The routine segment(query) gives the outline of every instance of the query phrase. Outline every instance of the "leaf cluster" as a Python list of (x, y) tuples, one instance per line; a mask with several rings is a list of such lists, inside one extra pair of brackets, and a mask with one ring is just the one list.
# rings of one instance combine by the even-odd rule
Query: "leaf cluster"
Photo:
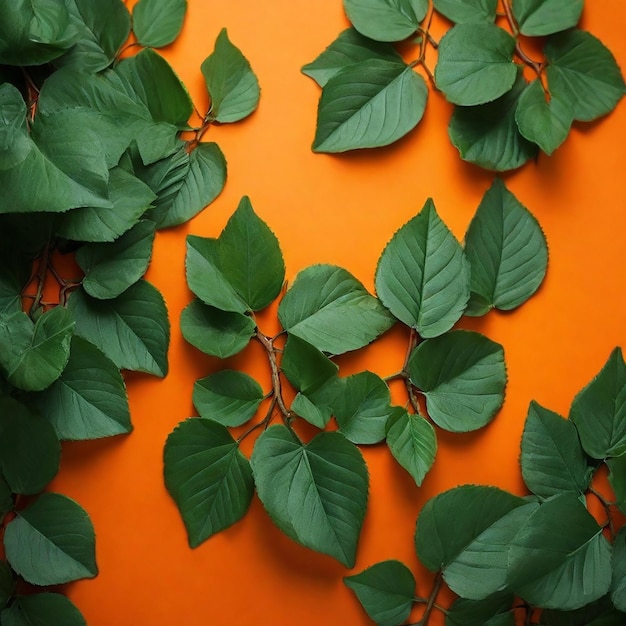
[[(463, 159), (486, 169), (498, 171), (512, 170), (535, 158), (539, 150), (549, 155), (566, 139), (574, 122), (590, 122), (612, 111), (624, 94), (626, 85), (612, 53), (594, 35), (577, 28), (585, 1), (581, 0), (346, 0), (342, 3), (353, 26), (339, 35), (315, 60), (301, 68), (322, 87), (313, 151), (331, 153), (389, 145), (411, 131), (420, 121), (427, 105), (428, 91), (426, 76), (454, 107), (447, 132)], [(438, 42), (430, 31), (434, 14), (454, 23)], [(406, 63), (393, 44), (409, 39), (418, 52), (416, 58)], [(428, 65), (428, 50), (436, 50), (436, 65), (433, 72)], [(540, 48), (540, 60), (533, 60), (525, 50)]]

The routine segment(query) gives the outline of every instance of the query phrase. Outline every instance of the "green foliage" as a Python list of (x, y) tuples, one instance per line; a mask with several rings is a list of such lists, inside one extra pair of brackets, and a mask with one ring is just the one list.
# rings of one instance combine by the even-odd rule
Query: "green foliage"
[[(424, 77), (455, 107), (449, 126), (449, 135), (461, 158), (486, 169), (501, 171), (516, 169), (534, 158), (540, 149), (550, 156), (566, 139), (574, 121), (587, 122), (613, 111), (626, 90), (622, 73), (610, 51), (591, 34), (578, 28), (584, 0), (460, 0), (344, 0), (344, 8), (353, 27), (341, 33), (316, 59), (301, 69), (322, 87), (313, 150), (317, 152), (338, 152), (389, 145), (410, 132), (423, 117), (429, 92)], [(430, 32), (433, 16), (438, 14), (454, 23), (438, 42)], [(525, 52), (526, 38), (546, 38), (538, 41), (539, 57), (536, 61)], [(413, 60), (406, 64), (397, 54), (393, 44), (401, 43), (403, 55), (413, 54)], [(526, 65), (537, 77), (529, 82), (520, 69)], [(431, 48), (437, 59), (434, 71), (429, 66)], [(406, 38), (418, 50), (410, 54)]]
[(41, 593), (36, 595), (26, 596), (17, 596), (14, 603), (0, 614), (3, 624), (10, 626), (53, 626), (60, 623), (66, 626), (86, 626), (86, 622), (80, 612), (68, 598), (56, 593)]
[(144, 46), (157, 48), (165, 46), (173, 42), (179, 34), (182, 28), (187, 6), (187, 0), (141, 0), (133, 7), (133, 29), (139, 42)]

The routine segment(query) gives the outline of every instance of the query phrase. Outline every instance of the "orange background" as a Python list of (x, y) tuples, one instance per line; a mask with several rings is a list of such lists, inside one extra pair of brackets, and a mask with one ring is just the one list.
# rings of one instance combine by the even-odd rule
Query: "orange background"
[[(179, 329), (180, 310), (192, 299), (184, 278), (185, 235), (217, 236), (244, 194), (249, 195), (258, 214), (271, 225), (283, 247), (289, 280), (305, 266), (319, 262), (343, 265), (372, 289), (375, 264), (387, 239), (432, 197), (443, 219), (460, 239), (493, 176), (461, 161), (446, 135), (451, 106), (432, 91), (425, 116), (418, 129), (393, 147), (338, 156), (311, 153), (319, 88), (299, 71), (301, 66), (316, 57), (347, 25), (340, 0), (189, 0), (188, 18), (178, 43), (162, 51), (189, 88), (198, 109), (207, 109), (200, 67), (222, 26), (248, 58), (260, 80), (262, 95), (259, 110), (243, 123), (212, 128), (204, 139), (219, 142), (230, 165), (226, 189), (213, 205), (188, 224), (158, 234), (154, 258), (147, 277), (165, 294), (172, 322), (170, 373), (165, 380), (135, 374), (126, 376), (135, 431), (128, 437), (65, 445), (61, 472), (50, 488), (75, 498), (88, 510), (96, 527), (99, 577), (67, 586), (68, 594), (84, 613), (90, 626), (132, 625), (247, 626), (251, 624), (357, 626), (371, 623), (341, 579), (383, 559), (404, 560), (418, 577), (418, 595), (429, 595), (430, 577), (418, 564), (412, 548), (415, 519), (426, 498), (460, 483), (483, 483), (523, 492), (518, 463), (520, 435), (530, 399), (566, 416), (573, 396), (599, 371), (613, 347), (624, 343), (626, 312), (623, 260), (626, 247), (626, 105), (595, 124), (577, 125), (558, 152), (503, 177), (508, 187), (540, 220), (551, 248), (548, 274), (539, 294), (513, 314), (492, 314), (479, 321), (462, 320), (460, 326), (479, 330), (505, 346), (509, 377), (505, 405), (491, 426), (467, 436), (440, 432), (437, 462), (419, 490), (382, 445), (363, 449), (371, 474), (370, 500), (353, 572), (334, 561), (294, 544), (274, 527), (256, 497), (246, 518), (194, 550), (189, 549), (181, 518), (162, 481), (162, 450), (165, 439), (178, 422), (194, 414), (190, 396), (194, 381), (225, 364), (265, 377), (265, 365), (254, 348), (222, 364), (185, 344)], [(589, 0), (582, 25), (599, 37), (626, 69), (625, 0)], [(358, 357), (340, 360), (343, 375), (367, 367), (385, 376), (400, 369), (407, 335), (397, 328)], [(275, 309), (262, 317), (262, 329), (270, 333), (275, 329)], [(438, 615), (430, 626), (443, 623)]]

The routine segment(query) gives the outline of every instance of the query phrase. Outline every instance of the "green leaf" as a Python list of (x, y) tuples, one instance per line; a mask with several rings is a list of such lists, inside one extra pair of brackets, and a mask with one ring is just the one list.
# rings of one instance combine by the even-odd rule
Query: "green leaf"
[(59, 438), (66, 440), (77, 440), (94, 439), (127, 433), (132, 430), (128, 401), (124, 381), (117, 367), (97, 348), (87, 341), (76, 336), (72, 338), (70, 356), (66, 367), (59, 379), (43, 392), (31, 396), (31, 400), (53, 426)]
[(344, 68), (366, 60), (377, 59), (389, 61), (402, 62), (401, 58), (392, 45), (388, 43), (377, 42), (365, 37), (353, 28), (348, 28), (341, 33), (314, 61), (302, 67), (302, 72), (317, 82), (319, 86), (324, 87), (329, 80)]
[(580, 609), (573, 611), (543, 610), (541, 616), (541, 624), (545, 626), (623, 626), (624, 622), (624, 613), (616, 610), (611, 601), (608, 595), (598, 601), (590, 604)]
[(0, 615), (3, 626), (57, 626), (61, 624), (65, 626), (86, 626), (86, 621), (75, 605), (65, 596), (55, 593), (38, 593), (33, 595), (23, 596), (17, 596), (14, 603)]
[(428, 7), (428, 0), (344, 0), (344, 8), (349, 19), (359, 32), (369, 38), (380, 41), (400, 41), (412, 35), (418, 28), (420, 23), (426, 15)]
[[(31, 278), (33, 261), (30, 255), (24, 250), (24, 242), (20, 239), (8, 239), (14, 234), (10, 231), (6, 237), (0, 237), (0, 316), (8, 317), (13, 314), (22, 312), (22, 291)], [(0, 224), (0, 229), (6, 228), (5, 224)]]
[(470, 23), (495, 22), (498, 0), (433, 0), (433, 4), (435, 9), (450, 20), (458, 24)]
[[(611, 546), (603, 536), (601, 528), (574, 493), (566, 493), (548, 499), (530, 515), (525, 524), (520, 525), (518, 534), (511, 540), (509, 551), (509, 568), (507, 582), (512, 590), (532, 605), (550, 609), (571, 610), (579, 608), (602, 597), (609, 589), (611, 581)], [(567, 521), (567, 533), (563, 532), (563, 520)]]
[(242, 425), (251, 419), (255, 414), (264, 397), (263, 391), (258, 383), (247, 374), (232, 370), (222, 370), (197, 381), (194, 386), (193, 393), (193, 402), (201, 417), (209, 419), (229, 427), (234, 427)]
[(76, 254), (77, 263), (85, 273), (82, 283), (83, 288), (90, 296), (100, 299), (110, 299), (115, 298), (121, 294), (144, 275), (150, 262), (155, 235), (155, 224), (147, 220), (142, 220), (113, 243), (96, 243), (88, 244), (79, 249)]
[(95, 560), (95, 538), (93, 526), (87, 514), (76, 502), (62, 495), (53, 493), (44, 493), (34, 502), (18, 512), (18, 517), (8, 524), (5, 531), (4, 541), (7, 558), (12, 568), (29, 583), (42, 586), (56, 585), (84, 578), (91, 578), (96, 576), (98, 572)]
[(213, 421), (199, 418), (193, 418), (181, 423), (169, 436), (164, 449), (165, 484), (179, 509), (187, 530), (190, 547), (196, 547), (213, 535), (237, 522), (246, 512), (250, 504), (254, 490), (254, 485), (249, 463), (225, 427)]
[(626, 527), (622, 527), (615, 538), (613, 549), (613, 572), (611, 590), (611, 598), (616, 608), (621, 611), (626, 612)]
[(506, 380), (506, 371), (502, 346), (475, 332), (459, 330), (450, 332), (440, 337), (422, 342), (412, 353), (408, 365), (411, 382), (425, 395), (428, 414), (437, 425), (452, 432), (465, 432), (478, 429), (490, 422), (503, 403)]
[(536, 219), (505, 186), (498, 177), (484, 196), (465, 236), (465, 252), (471, 268), (469, 315), (482, 315), (492, 307), (504, 310), (510, 310), (520, 305), (532, 296), (540, 286), (545, 276), (548, 259), (548, 251), (545, 235)]
[(573, 111), (570, 103), (560, 97), (558, 91), (548, 97), (545, 92), (540, 80), (536, 79), (527, 86), (520, 96), (517, 107), (515, 117), (520, 133), (528, 140), (538, 145), (546, 154), (551, 155), (563, 142), (568, 136), (574, 117)]
[(22, 311), (0, 321), (0, 364), (6, 372), (8, 382), (17, 388), (28, 391), (41, 391), (54, 382), (60, 375), (67, 363), (69, 356), (70, 342), (74, 329), (74, 322), (71, 314), (65, 308), (58, 306), (44, 313), (34, 324), (26, 314)]
[(432, 425), (421, 416), (408, 413), (404, 410), (399, 410), (392, 414), (387, 425), (386, 441), (391, 453), (401, 466), (406, 469), (413, 478), (418, 486), (420, 486), (434, 462), (437, 448), (437, 441), (435, 431)]
[(576, 26), (581, 16), (585, 0), (513, 0), (513, 13), (522, 34), (526, 36), (541, 36), (550, 35)]
[(512, 89), (504, 95), (490, 103), (473, 107), (456, 107), (449, 124), (449, 135), (453, 145), (458, 149), (462, 159), (486, 169), (498, 171), (505, 171), (517, 168), (535, 157), (538, 150), (537, 146), (523, 137), (519, 131), (515, 118), (519, 98), (527, 83), (520, 72)]
[(140, 280), (115, 299), (111, 300), (97, 300), (90, 297), (82, 290), (75, 291), (68, 301), (68, 307), (74, 314), (76, 321), (76, 333), (99, 348), (118, 368), (146, 372), (162, 377), (166, 375), (168, 369), (167, 356), (170, 332), (166, 306), (162, 296), (158, 290), (144, 280)]
[(445, 626), (515, 626), (515, 615), (511, 608), (513, 601), (513, 595), (506, 593), (500, 593), (481, 600), (470, 600), (463, 598), (457, 598), (447, 612)]
[(517, 67), (513, 62), (512, 56), (515, 46), (515, 40), (508, 32), (493, 24), (487, 23), (456, 24), (441, 39), (438, 50), (438, 60), (435, 70), (435, 80), (438, 88), (442, 90), (449, 101), (455, 104), (465, 106), (474, 106), (494, 101), (512, 88), (517, 77)]
[(192, 345), (206, 354), (224, 359), (237, 354), (245, 348), (254, 334), (256, 327), (254, 320), (248, 316), (235, 312), (226, 312), (206, 305), (196, 298), (183, 310), (180, 321), (183, 337)]
[(26, 117), (27, 113), (26, 104), (19, 90), (10, 83), (0, 84), (0, 169), (10, 169), (23, 162), (33, 148), (33, 144), (29, 139), (27, 132)]
[(358, 449), (337, 432), (322, 432), (305, 445), (283, 425), (276, 425), (267, 429), (256, 441), (251, 462), (258, 495), (273, 521), (288, 536), (304, 546), (331, 556), (347, 567), (354, 567), (358, 539), (366, 508), (368, 489), (368, 477), (366, 465)]
[(15, 589), (15, 580), (12, 571), (9, 566), (4, 560), (0, 560), (0, 611), (5, 607), (8, 601), (13, 594)]
[(344, 578), (344, 583), (353, 590), (369, 617), (380, 626), (399, 626), (409, 617), (414, 601), (416, 583), (412, 573), (403, 563), (395, 560), (389, 560), (377, 563), (358, 574), (350, 576)]
[(494, 487), (478, 486), (462, 486), (447, 491), (428, 501), (422, 510), (418, 519), (415, 537), (416, 550), (420, 560), (431, 571), (443, 570), (443, 578), (454, 592), (468, 599), (481, 600), (505, 588), (507, 573), (507, 556), (509, 543), (536, 505), (514, 495)]
[(279, 244), (273, 232), (255, 213), (248, 197), (244, 197), (217, 240), (193, 236), (187, 236), (187, 248), (186, 271), (190, 289), (207, 304), (225, 311), (242, 313), (261, 310), (270, 304), (280, 293), (284, 279), (285, 267)]
[(319, 350), (333, 354), (339, 354), (365, 346), (391, 327), (394, 321), (377, 299), (368, 293), (364, 286), (351, 274), (342, 268), (330, 265), (313, 265), (301, 271), (281, 300), (278, 311), (279, 320), (285, 330), (315, 346)]
[(570, 409), (570, 418), (577, 428), (583, 448), (588, 455), (596, 459), (621, 456), (626, 453), (626, 366), (620, 348), (615, 348), (599, 374), (575, 396)]
[(260, 96), (260, 90), (258, 80), (248, 61), (237, 47), (230, 42), (225, 28), (220, 31), (216, 41), (213, 53), (205, 59), (201, 66), (201, 70), (205, 80), (211, 103), (207, 118), (222, 123), (236, 122), (248, 116), (257, 108)]
[(173, 42), (178, 36), (182, 28), (187, 6), (187, 0), (141, 0), (133, 7), (133, 29), (139, 43), (147, 47), (163, 47)]
[(413, 129), (422, 118), (428, 95), (428, 90), (424, 79), (411, 68), (402, 62), (379, 59), (369, 59), (346, 67), (327, 81), (318, 105), (316, 133), (312, 147), (314, 152), (336, 153), (354, 149), (384, 146), (393, 143)]
[(311, 344), (294, 335), (289, 335), (284, 348), (280, 368), (295, 389), (304, 393), (308, 394), (316, 391), (331, 379), (337, 376), (338, 366)]
[(578, 30), (571, 30), (551, 38), (546, 42), (544, 53), (548, 63), (547, 71), (548, 83), (551, 94), (569, 104), (576, 120), (590, 121), (608, 113), (613, 110), (625, 92), (625, 84), (619, 67), (613, 55), (602, 42), (589, 33)]
[(610, 459), (606, 461), (610, 471), (609, 480), (612, 488), (614, 492), (618, 508), (624, 513), (626, 513), (626, 454), (619, 457)]
[(530, 405), (522, 437), (520, 462), (524, 481), (531, 491), (542, 498), (548, 498), (563, 492), (573, 492), (581, 496), (589, 485), (592, 472), (579, 440), (577, 431), (573, 422), (564, 419), (559, 415), (542, 407), (533, 401)]
[(459, 243), (438, 215), (433, 202), (429, 198), (420, 213), (396, 232), (383, 251), (376, 270), (376, 289), (380, 299), (396, 318), (415, 329), (424, 337), (433, 337), (448, 331), (462, 315), (469, 297), (469, 267)]
[(332, 413), (331, 407), (324, 403), (320, 404), (316, 404), (312, 399), (300, 392), (296, 394), (290, 408), (290, 410), (310, 423), (320, 429), (324, 429), (330, 420)]
[(53, 428), (48, 421), (19, 402), (9, 397), (0, 397), (0, 413), (2, 417), (0, 424), (0, 470), (12, 492), (20, 494), (37, 494), (55, 477), (59, 468), (61, 446)]

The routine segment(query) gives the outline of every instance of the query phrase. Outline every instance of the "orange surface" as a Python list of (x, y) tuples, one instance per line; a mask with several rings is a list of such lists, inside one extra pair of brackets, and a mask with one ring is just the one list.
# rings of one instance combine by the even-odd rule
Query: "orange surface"
[[(391, 148), (339, 156), (314, 155), (311, 151), (319, 89), (298, 69), (317, 55), (347, 25), (340, 0), (191, 0), (181, 40), (163, 52), (189, 88), (199, 110), (207, 106), (199, 67), (222, 26), (250, 60), (263, 88), (260, 109), (244, 123), (212, 128), (205, 138), (219, 142), (230, 165), (226, 190), (210, 208), (187, 225), (158, 234), (155, 255), (148, 277), (165, 295), (173, 324), (169, 376), (163, 381), (143, 375), (127, 376), (135, 432), (123, 438), (65, 445), (61, 472), (51, 488), (77, 499), (91, 514), (97, 533), (98, 578), (69, 585), (66, 589), (92, 626), (133, 625), (238, 626), (258, 625), (287, 626), (363, 626), (370, 623), (341, 578), (350, 572), (331, 559), (298, 546), (275, 529), (256, 498), (244, 520), (194, 550), (189, 549), (181, 518), (162, 481), (162, 447), (175, 424), (192, 414), (192, 383), (222, 365), (187, 345), (179, 332), (179, 314), (191, 297), (184, 280), (185, 235), (217, 236), (243, 194), (249, 195), (258, 214), (271, 225), (282, 243), (289, 279), (305, 266), (318, 262), (334, 263), (349, 269), (371, 289), (376, 260), (390, 235), (433, 197), (443, 219), (460, 239), (493, 175), (461, 162), (445, 133), (451, 108), (438, 94), (432, 94), (420, 129)], [(427, 498), (454, 485), (473, 482), (522, 491), (518, 462), (520, 435), (530, 399), (566, 415), (574, 394), (596, 374), (615, 345), (625, 345), (626, 295), (622, 262), (626, 248), (626, 105), (622, 102), (614, 113), (592, 125), (576, 125), (566, 143), (555, 153), (504, 177), (507, 185), (541, 221), (551, 249), (548, 275), (538, 295), (513, 314), (496, 314), (460, 325), (482, 331), (505, 346), (509, 377), (505, 406), (490, 427), (468, 436), (439, 433), (440, 448), (435, 466), (419, 490), (382, 445), (363, 450), (371, 473), (371, 495), (354, 572), (386, 558), (402, 559), (419, 575), (418, 594), (427, 596), (431, 580), (418, 565), (412, 549), (416, 515)], [(602, 39), (626, 69), (626, 3), (622, 0), (587, 1), (583, 26)], [(367, 367), (385, 375), (396, 371), (403, 358), (405, 335), (398, 329), (357, 358), (343, 359), (342, 373)], [(226, 363), (264, 376), (264, 363), (250, 365), (247, 353)], [(273, 310), (262, 321), (269, 333), (276, 323)]]

